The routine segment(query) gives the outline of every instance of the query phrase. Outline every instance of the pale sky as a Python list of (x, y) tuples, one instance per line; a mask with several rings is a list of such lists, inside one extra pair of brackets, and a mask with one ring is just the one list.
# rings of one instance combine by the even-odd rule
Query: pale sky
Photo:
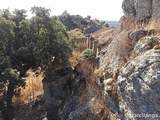
[[(9, 8), (10, 12), (14, 10), (14, 8), (20, 9), (24, 9), (29, 11), (31, 7), (35, 6), (39, 6), (52, 9), (51, 10), (51, 15), (61, 15), (65, 10), (72, 15), (76, 15), (78, 14), (84, 17), (85, 17), (88, 15), (90, 15), (92, 19), (94, 19), (96, 18), (100, 20), (119, 20), (120, 18), (123, 14), (121, 6), (123, 0), (0, 0), (0, 9), (5, 9)], [(28, 11), (28, 15), (30, 14)]]

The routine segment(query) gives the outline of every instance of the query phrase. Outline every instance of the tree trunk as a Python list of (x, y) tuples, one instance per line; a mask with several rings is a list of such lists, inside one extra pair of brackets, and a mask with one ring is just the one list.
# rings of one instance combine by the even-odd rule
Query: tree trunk
[(3, 113), (3, 119), (6, 120), (13, 120), (14, 116), (14, 109), (12, 105), (12, 99), (14, 94), (14, 90), (15, 84), (11, 82), (10, 81), (8, 85), (7, 96), (6, 102), (7, 104), (6, 109)]

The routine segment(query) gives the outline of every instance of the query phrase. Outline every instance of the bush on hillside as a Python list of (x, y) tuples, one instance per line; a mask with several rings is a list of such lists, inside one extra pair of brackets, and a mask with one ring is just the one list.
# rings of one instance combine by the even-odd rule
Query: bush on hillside
[(83, 51), (80, 56), (80, 59), (84, 60), (85, 59), (93, 57), (93, 53), (92, 49), (87, 49)]

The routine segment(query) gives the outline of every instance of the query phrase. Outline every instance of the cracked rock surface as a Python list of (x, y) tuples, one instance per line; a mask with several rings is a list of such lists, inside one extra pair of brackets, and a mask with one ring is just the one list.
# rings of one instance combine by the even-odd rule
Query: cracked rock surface
[(123, 10), (123, 12), (124, 12), (126, 16), (130, 17), (134, 17), (138, 20), (142, 20), (148, 18), (160, 16), (160, 1), (158, 0), (123, 0), (122, 6)]
[[(119, 108), (120, 114), (119, 114), (122, 120), (136, 120), (140, 119), (143, 120), (149, 120), (160, 119), (156, 117), (159, 115), (160, 117), (160, 50), (150, 50), (146, 52), (145, 52), (126, 64), (121, 70), (121, 72), (118, 78), (119, 93), (120, 97)], [(137, 114), (143, 114), (144, 116), (147, 114), (152, 114), (152, 116), (148, 117), (140, 117), (142, 118), (132, 116)]]

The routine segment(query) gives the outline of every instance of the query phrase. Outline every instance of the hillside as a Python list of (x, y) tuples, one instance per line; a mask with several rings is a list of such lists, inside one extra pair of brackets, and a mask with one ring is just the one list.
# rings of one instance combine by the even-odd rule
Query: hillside
[(113, 21), (115, 20), (111, 21), (113, 20), (110, 21), (106, 20), (101, 20), (103, 23), (103, 21), (107, 23), (109, 26), (110, 27), (116, 27), (118, 25), (118, 21)]
[(81, 30), (83, 34), (86, 34), (84, 35), (92, 33), (102, 28), (108, 27), (108, 24), (105, 22), (101, 22), (98, 20), (93, 20), (92, 21), (91, 16), (88, 16), (84, 18), (82, 16), (78, 15), (71, 15), (66, 11), (62, 13), (63, 14), (59, 16), (59, 18), (61, 21), (66, 27), (68, 31), (72, 30), (77, 29), (77, 28)]

